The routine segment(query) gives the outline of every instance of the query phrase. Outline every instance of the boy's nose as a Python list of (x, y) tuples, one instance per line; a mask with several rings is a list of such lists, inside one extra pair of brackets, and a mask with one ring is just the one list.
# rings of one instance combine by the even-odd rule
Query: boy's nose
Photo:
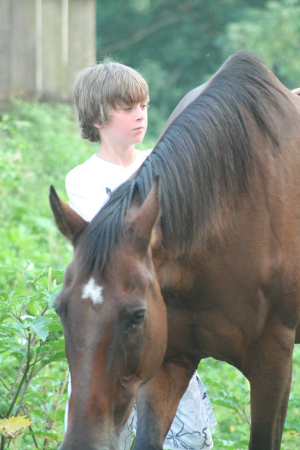
[(137, 107), (137, 111), (136, 115), (137, 119), (140, 119), (141, 120), (145, 118), (145, 116), (146, 110), (142, 109), (142, 108), (139, 104)]

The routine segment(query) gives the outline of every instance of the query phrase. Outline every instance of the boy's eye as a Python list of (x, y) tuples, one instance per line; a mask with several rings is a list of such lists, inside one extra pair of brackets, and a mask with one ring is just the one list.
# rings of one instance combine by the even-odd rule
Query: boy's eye
[[(144, 104), (140, 104), (140, 108), (143, 110), (144, 110), (148, 109), (149, 105), (150, 104), (146, 103)], [(127, 106), (123, 108), (122, 107), (123, 111), (132, 111), (133, 107), (134, 106)]]

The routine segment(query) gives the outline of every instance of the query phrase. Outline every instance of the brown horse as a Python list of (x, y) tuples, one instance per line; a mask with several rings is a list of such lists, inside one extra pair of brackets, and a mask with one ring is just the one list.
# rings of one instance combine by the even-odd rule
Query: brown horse
[(251, 431), (249, 449), (254, 450), (279, 450), (291, 386), (293, 345), (300, 337), (297, 328), (300, 322), (300, 103), (255, 56), (240, 52), (231, 57), (205, 86), (192, 91), (175, 111), (152, 153), (146, 160), (135, 177), (118, 188), (91, 223), (87, 223), (58, 198), (52, 187), (49, 200), (59, 229), (74, 244), (74, 257), (66, 271), (62, 290), (54, 304), (63, 324), (67, 356), (72, 378), (68, 429), (60, 450), (117, 450), (119, 435), (136, 397), (138, 414), (137, 433), (134, 450), (160, 450), (179, 403), (201, 359), (209, 356), (231, 363), (249, 379), (251, 387)]

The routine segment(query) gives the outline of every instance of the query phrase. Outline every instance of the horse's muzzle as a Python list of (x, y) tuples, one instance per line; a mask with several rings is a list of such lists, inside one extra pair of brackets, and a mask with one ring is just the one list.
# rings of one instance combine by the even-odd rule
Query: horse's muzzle
[(65, 444), (67, 445), (62, 444), (58, 449), (59, 450), (111, 450), (109, 447), (105, 446), (106, 447), (101, 446), (101, 447), (96, 446), (92, 446), (88, 444), (84, 444), (84, 446), (83, 448), (81, 444), (80, 447), (79, 447), (72, 445)]

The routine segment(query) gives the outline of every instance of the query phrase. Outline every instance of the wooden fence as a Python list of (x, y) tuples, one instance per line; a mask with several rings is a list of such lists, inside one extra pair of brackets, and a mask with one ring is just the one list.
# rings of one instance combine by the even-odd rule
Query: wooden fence
[(49, 101), (73, 101), (73, 83), (78, 72), (83, 68), (94, 63), (96, 58), (96, 34), (95, 30), (96, 18), (95, 0), (0, 0), (0, 110), (5, 110), (11, 98), (16, 97)]

